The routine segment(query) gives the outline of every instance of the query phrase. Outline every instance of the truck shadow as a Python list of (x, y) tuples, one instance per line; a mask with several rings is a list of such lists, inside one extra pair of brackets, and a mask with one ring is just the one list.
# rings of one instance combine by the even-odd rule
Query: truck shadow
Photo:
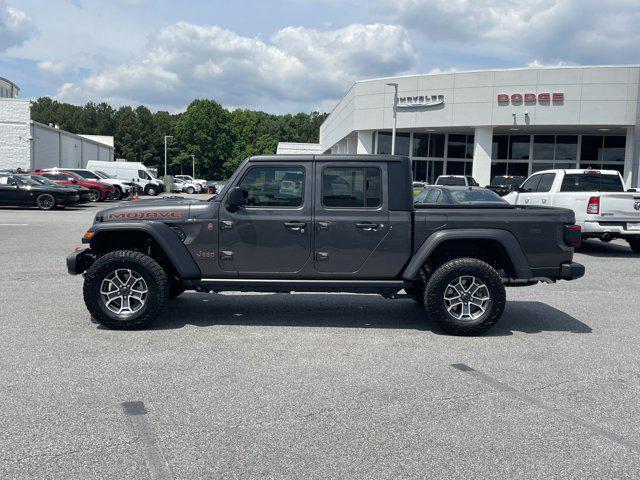
[[(205, 327), (219, 325), (293, 327), (407, 329), (445, 334), (440, 328), (427, 318), (423, 308), (411, 300), (387, 300), (376, 296), (312, 294), (288, 295), (279, 294), (255, 295), (217, 295), (193, 293), (186, 293), (180, 298), (169, 303), (168, 307), (151, 328), (158, 329), (175, 329), (190, 325)], [(512, 335), (515, 331), (527, 333), (556, 332), (591, 333), (592, 329), (586, 324), (563, 312), (541, 302), (514, 301), (508, 302), (504, 315), (498, 324), (485, 335), (490, 336)]]
[(640, 254), (636, 254), (631, 250), (626, 241), (623, 244), (622, 241), (614, 241), (609, 243), (605, 243), (598, 240), (585, 240), (580, 248), (576, 249), (576, 253), (596, 257), (627, 258), (640, 258)]

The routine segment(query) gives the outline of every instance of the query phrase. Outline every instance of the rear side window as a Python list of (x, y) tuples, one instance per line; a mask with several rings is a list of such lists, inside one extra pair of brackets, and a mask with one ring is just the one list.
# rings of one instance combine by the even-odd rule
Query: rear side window
[(300, 166), (281, 167), (271, 166), (256, 166), (249, 169), (238, 186), (247, 191), (246, 206), (253, 207), (298, 207), (303, 204), (304, 192), (304, 169)]
[(540, 182), (542, 175), (534, 175), (522, 184), (521, 188), (523, 192), (533, 192), (537, 191), (538, 186)]
[(551, 190), (556, 174), (552, 173), (542, 174), (539, 184), (536, 191), (539, 192), (548, 192)]
[(612, 192), (624, 192), (624, 187), (618, 175), (608, 175), (597, 173), (592, 174), (566, 174), (563, 180), (561, 188), (561, 192), (587, 192), (591, 191)]
[(382, 194), (381, 172), (378, 167), (328, 167), (323, 170), (322, 179), (322, 202), (325, 207), (336, 208), (376, 208), (381, 206)]

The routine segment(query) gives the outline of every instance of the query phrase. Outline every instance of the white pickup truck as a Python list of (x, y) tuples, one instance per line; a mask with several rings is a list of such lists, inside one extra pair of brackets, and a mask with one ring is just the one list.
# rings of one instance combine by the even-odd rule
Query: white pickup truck
[(575, 212), (576, 224), (582, 228), (582, 238), (597, 238), (605, 242), (618, 238), (626, 239), (634, 252), (640, 253), (640, 192), (635, 190), (625, 191), (624, 182), (619, 172), (614, 170), (547, 170), (534, 173), (516, 190), (503, 197), (508, 202), (515, 205), (525, 205), (569, 208)]

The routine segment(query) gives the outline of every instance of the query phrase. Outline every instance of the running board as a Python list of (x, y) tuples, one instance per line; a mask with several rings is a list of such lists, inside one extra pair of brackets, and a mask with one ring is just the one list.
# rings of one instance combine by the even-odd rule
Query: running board
[(405, 287), (407, 283), (400, 280), (346, 280), (298, 279), (294, 280), (288, 279), (201, 279), (197, 284), (196, 290), (207, 291), (259, 291), (282, 292), (339, 292), (362, 293), (384, 293), (397, 292)]

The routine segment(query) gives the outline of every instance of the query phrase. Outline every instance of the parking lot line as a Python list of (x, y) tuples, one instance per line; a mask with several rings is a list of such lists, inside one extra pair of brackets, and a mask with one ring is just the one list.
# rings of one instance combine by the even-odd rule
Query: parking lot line
[(124, 413), (130, 421), (133, 432), (136, 436), (140, 438), (144, 457), (146, 462), (151, 480), (174, 480), (167, 462), (158, 444), (154, 433), (150, 423), (147, 417), (147, 412), (142, 401), (132, 401), (121, 403)]
[(469, 375), (501, 392), (505, 393), (515, 398), (556, 415), (572, 423), (580, 426), (590, 431), (595, 434), (606, 438), (635, 452), (640, 452), (640, 445), (621, 436), (615, 433), (567, 413), (559, 409), (545, 403), (502, 382), (465, 364), (460, 363), (450, 365), (454, 368)]

